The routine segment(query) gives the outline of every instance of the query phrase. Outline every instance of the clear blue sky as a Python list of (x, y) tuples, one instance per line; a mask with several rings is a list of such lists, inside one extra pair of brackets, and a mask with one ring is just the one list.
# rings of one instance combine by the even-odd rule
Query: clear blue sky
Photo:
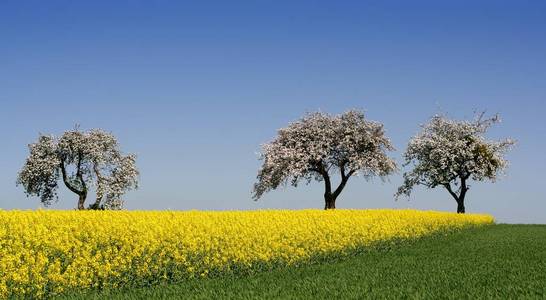
[[(369, 118), (383, 122), (398, 151), (391, 155), (399, 161), (408, 140), (431, 115), (441, 111), (458, 118), (471, 117), (476, 109), (501, 114), (504, 121), (491, 132), (491, 137), (511, 136), (519, 141), (508, 157), (512, 162), (507, 175), (496, 183), (474, 183), (468, 195), (467, 211), (491, 213), (503, 222), (546, 223), (545, 153), (546, 137), (546, 2), (540, 1), (368, 1), (349, 2), (261, 1), (238, 2), (180, 1), (1, 1), (0, 6), (0, 208), (39, 208), (38, 198), (26, 198), (21, 187), (15, 187), (16, 176), (27, 155), (27, 144), (33, 142), (40, 132), (58, 134), (78, 123), (83, 128), (103, 128), (117, 135), (124, 151), (137, 153), (142, 187), (126, 196), (128, 209), (205, 209), (322, 208), (322, 183), (271, 192), (258, 202), (251, 201), (250, 192), (260, 163), (256, 154), (260, 144), (273, 138), (277, 130), (308, 111), (319, 110), (336, 113), (352, 108), (366, 109)], [(385, 183), (352, 178), (337, 204), (340, 208), (413, 208), (455, 211), (456, 204), (444, 190), (417, 190), (409, 201), (394, 201), (392, 196), (402, 179), (399, 173)], [(66, 209), (76, 206), (76, 197), (63, 189), (59, 203), (52, 207)]]

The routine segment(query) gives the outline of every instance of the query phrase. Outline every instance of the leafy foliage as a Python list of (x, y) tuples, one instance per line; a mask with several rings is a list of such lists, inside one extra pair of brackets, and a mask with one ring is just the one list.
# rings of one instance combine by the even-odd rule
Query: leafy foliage
[(343, 114), (335, 116), (319, 112), (309, 114), (285, 128), (280, 129), (277, 136), (273, 141), (262, 146), (261, 158), (264, 162), (257, 176), (258, 181), (254, 187), (254, 198), (258, 199), (265, 193), (289, 182), (295, 187), (302, 179), (308, 183), (313, 180), (326, 181), (327, 194), (330, 181), (329, 172), (339, 172), (342, 179), (341, 191), (347, 179), (353, 175), (361, 175), (367, 178), (375, 176), (385, 177), (393, 172), (396, 168), (395, 162), (385, 153), (394, 149), (390, 141), (384, 134), (383, 125), (377, 122), (366, 120), (362, 111), (352, 110)]
[(112, 134), (97, 129), (86, 132), (82, 132), (77, 129), (65, 132), (58, 140), (54, 136), (41, 135), (36, 143), (29, 145), (30, 154), (18, 176), (17, 184), (22, 185), (29, 196), (38, 196), (45, 205), (50, 205), (57, 197), (58, 184), (61, 179), (70, 190), (80, 196), (79, 208), (81, 209), (90, 186), (96, 186), (97, 201), (90, 207), (99, 208), (120, 209), (123, 204), (121, 197), (126, 191), (137, 187), (138, 171), (136, 167), (136, 156), (132, 154), (124, 155), (120, 152), (117, 140)]
[(443, 116), (438, 115), (433, 117), (428, 124), (424, 125), (422, 131), (410, 140), (408, 147), (404, 155), (405, 161), (404, 165), (413, 165), (413, 169), (404, 174), (404, 183), (398, 190), (395, 196), (410, 195), (415, 185), (423, 185), (429, 188), (440, 186), (445, 187), (457, 201), (464, 200), (464, 196), (469, 187), (465, 182), (469, 179), (480, 181), (488, 180), (495, 181), (499, 173), (506, 169), (508, 163), (504, 156), (505, 152), (516, 142), (510, 139), (495, 141), (487, 140), (484, 136), (488, 129), (494, 124), (499, 122), (498, 115), (488, 119), (483, 119), (483, 113), (473, 121), (461, 121), (451, 120)]

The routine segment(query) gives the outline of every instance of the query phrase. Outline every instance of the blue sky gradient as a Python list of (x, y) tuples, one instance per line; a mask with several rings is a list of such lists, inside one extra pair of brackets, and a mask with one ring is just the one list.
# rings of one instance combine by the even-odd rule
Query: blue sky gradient
[[(408, 140), (434, 113), (443, 112), (455, 118), (471, 118), (476, 109), (500, 114), (504, 122), (492, 129), (491, 138), (514, 137), (519, 143), (507, 158), (512, 162), (507, 174), (496, 183), (473, 183), (467, 198), (467, 211), (491, 213), (501, 222), (546, 223), (546, 191), (544, 187), (546, 128), (546, 1), (359, 1), (351, 2), (285, 1), (213, 2), (147, 1), (4, 1), (0, 2), (0, 135), (2, 143), (0, 159), (0, 209), (39, 208), (38, 198), (26, 198), (21, 187), (15, 187), (16, 176), (28, 153), (27, 146), (41, 133), (59, 134), (79, 123), (83, 129), (102, 128), (117, 135), (124, 151), (136, 153), (141, 173), (141, 188), (126, 195), (128, 209), (205, 209), (322, 208), (322, 183), (273, 191), (257, 202), (252, 201), (250, 192), (260, 163), (257, 158), (260, 144), (274, 138), (276, 130), (311, 110), (339, 113), (354, 107), (364, 109), (370, 119), (383, 122), (398, 151), (391, 154), (399, 162)], [(339, 208), (411, 208), (455, 211), (456, 204), (444, 190), (417, 189), (410, 200), (393, 200), (393, 195), (401, 181), (401, 173), (384, 182), (352, 178), (338, 201)], [(76, 206), (76, 197), (62, 188), (59, 202), (51, 207), (68, 210)]]

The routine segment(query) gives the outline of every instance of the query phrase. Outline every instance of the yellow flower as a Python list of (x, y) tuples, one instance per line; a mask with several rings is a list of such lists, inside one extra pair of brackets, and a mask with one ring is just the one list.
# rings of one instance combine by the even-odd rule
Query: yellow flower
[(494, 223), (490, 215), (465, 215), (441, 212), (406, 210), (338, 210), (334, 211), (308, 210), (293, 211), (283, 210), (211, 212), (191, 211), (51, 211), (47, 210), (31, 211), (0, 211), (0, 298), (15, 296), (45, 297), (68, 290), (98, 287), (115, 287), (153, 280), (172, 280), (194, 277), (205, 277), (211, 274), (227, 273), (244, 268), (251, 268), (257, 265), (292, 264), (304, 261), (314, 256), (372, 246), (377, 243), (401, 239), (411, 239), (437, 232), (443, 232), (464, 227)]

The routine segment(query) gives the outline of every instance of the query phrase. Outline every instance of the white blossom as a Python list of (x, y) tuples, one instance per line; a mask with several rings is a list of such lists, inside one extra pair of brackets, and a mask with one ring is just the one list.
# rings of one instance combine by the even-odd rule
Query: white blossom
[[(314, 179), (325, 182), (325, 196), (326, 208), (335, 208), (335, 200), (344, 187), (348, 179), (353, 175), (360, 175), (366, 178), (377, 176), (383, 178), (395, 171), (396, 167), (394, 160), (387, 156), (386, 152), (394, 150), (390, 141), (384, 134), (383, 125), (377, 122), (366, 120), (362, 111), (352, 110), (343, 114), (335, 116), (319, 112), (308, 114), (298, 121), (291, 123), (288, 127), (280, 129), (275, 140), (262, 146), (260, 158), (264, 161), (257, 177), (258, 181), (254, 187), (254, 198), (258, 199), (265, 193), (289, 182), (296, 187), (301, 179), (308, 183)], [(338, 171), (341, 177), (341, 182), (337, 189), (332, 192), (330, 175)]]
[(498, 141), (487, 140), (484, 136), (487, 130), (494, 124), (500, 121), (497, 115), (488, 119), (483, 119), (483, 112), (474, 121), (460, 121), (452, 120), (440, 115), (434, 116), (427, 125), (422, 126), (422, 131), (410, 140), (408, 147), (404, 155), (405, 161), (404, 165), (412, 165), (414, 169), (404, 174), (404, 182), (396, 194), (397, 198), (403, 195), (409, 196), (414, 186), (423, 185), (429, 188), (440, 186), (446, 188), (458, 203), (458, 212), (464, 213), (464, 198), (469, 188), (467, 180), (483, 181), (488, 180), (495, 181), (499, 173), (505, 170), (508, 164), (504, 157), (505, 152), (515, 143), (510, 139)]
[(27, 195), (39, 196), (44, 204), (48, 205), (57, 198), (58, 183), (62, 180), (67, 188), (79, 196), (78, 208), (83, 210), (89, 187), (95, 187), (97, 196), (96, 200), (89, 208), (96, 208), (120, 209), (124, 204), (120, 197), (127, 191), (137, 187), (139, 173), (136, 167), (136, 156), (132, 154), (123, 155), (120, 151), (116, 138), (111, 134), (98, 129), (82, 132), (77, 129), (66, 132), (58, 139), (51, 136), (41, 135), (36, 143), (29, 145), (30, 154), (18, 177), (17, 184), (23, 186)]

